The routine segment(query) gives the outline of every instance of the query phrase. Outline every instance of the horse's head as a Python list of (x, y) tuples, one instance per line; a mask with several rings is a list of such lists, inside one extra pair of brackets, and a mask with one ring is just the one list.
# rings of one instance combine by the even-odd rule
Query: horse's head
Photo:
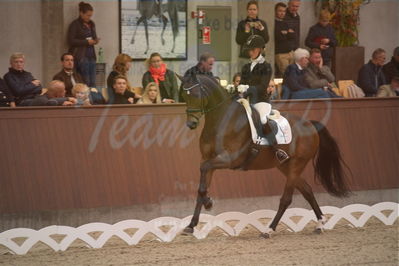
[(211, 111), (228, 96), (224, 89), (219, 87), (220, 86), (216, 79), (209, 77), (205, 75), (196, 75), (188, 75), (182, 79), (182, 88), (183, 92), (182, 95), (187, 105), (186, 114), (187, 112), (187, 120), (186, 124), (190, 129), (194, 129), (198, 126), (201, 116)]

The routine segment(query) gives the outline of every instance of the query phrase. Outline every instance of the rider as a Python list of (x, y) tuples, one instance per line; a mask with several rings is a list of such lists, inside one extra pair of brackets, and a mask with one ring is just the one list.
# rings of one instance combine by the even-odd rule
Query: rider
[[(272, 69), (270, 64), (266, 62), (262, 54), (265, 47), (265, 41), (260, 35), (251, 35), (244, 45), (243, 49), (247, 52), (250, 58), (251, 62), (243, 66), (241, 74), (242, 73), (241, 84), (248, 85), (250, 86), (244, 94), (244, 98), (250, 97), (249, 98), (251, 104), (255, 104), (259, 102), (269, 102), (271, 94), (266, 93), (272, 74)], [(283, 150), (276, 148), (277, 142), (274, 132), (276, 132), (277, 126), (276, 122), (270, 119), (269, 118), (267, 124), (270, 128), (272, 133), (266, 135), (269, 144), (275, 151), (277, 159), (282, 163), (289, 158), (288, 154)]]

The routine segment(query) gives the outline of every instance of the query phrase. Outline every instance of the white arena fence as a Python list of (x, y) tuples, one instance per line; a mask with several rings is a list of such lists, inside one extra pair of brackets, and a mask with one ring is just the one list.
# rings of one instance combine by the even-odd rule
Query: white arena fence
[[(182, 219), (171, 217), (160, 217), (147, 222), (139, 220), (125, 220), (112, 225), (103, 223), (91, 223), (74, 228), (75, 227), (53, 225), (37, 230), (22, 228), (11, 229), (0, 233), (0, 244), (8, 248), (11, 253), (21, 255), (26, 254), (38, 242), (44, 243), (55, 251), (66, 251), (75, 240), (81, 240), (91, 248), (102, 248), (109, 239), (114, 236), (118, 237), (130, 245), (136, 245), (149, 233), (153, 235), (161, 242), (170, 242), (190, 223), (192, 215)], [(399, 204), (392, 202), (383, 202), (371, 206), (360, 204), (354, 204), (341, 208), (329, 206), (321, 207), (323, 214), (329, 217), (323, 229), (333, 229), (341, 219), (345, 219), (352, 227), (363, 227), (371, 217), (375, 217), (386, 225), (393, 225), (398, 217)], [(226, 212), (215, 216), (201, 213), (200, 222), (203, 226), (194, 230), (194, 236), (198, 239), (206, 238), (211, 231), (217, 228), (222, 229), (228, 236), (238, 236), (246, 226), (251, 226), (263, 233), (268, 227), (271, 222), (264, 224), (259, 219), (273, 219), (277, 211), (269, 210), (259, 210), (248, 214), (237, 212)], [(314, 212), (303, 208), (291, 208), (286, 211), (280, 222), (286, 225), (289, 231), (298, 232), (302, 230), (311, 222), (317, 222)], [(12, 239), (27, 238), (20, 246)], [(65, 236), (59, 243), (51, 236)], [(89, 233), (101, 233), (97, 239), (93, 238)], [(130, 229), (137, 230), (131, 235), (126, 233)], [(234, 226), (227, 224), (234, 221), (236, 222)], [(163, 231), (161, 227), (168, 228), (167, 232)], [(291, 218), (295, 218), (299, 221), (295, 223)], [(382, 212), (391, 212), (387, 216)], [(357, 217), (353, 216), (355, 212)]]

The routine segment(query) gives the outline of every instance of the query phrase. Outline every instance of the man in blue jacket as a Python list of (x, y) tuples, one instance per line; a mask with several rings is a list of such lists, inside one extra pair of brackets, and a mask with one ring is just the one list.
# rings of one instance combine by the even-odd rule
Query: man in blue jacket
[(23, 106), (43, 105), (41, 98), (37, 96), (41, 95), (42, 88), (40, 80), (34, 78), (31, 73), (24, 70), (25, 56), (21, 53), (14, 53), (10, 58), (10, 65), (9, 72), (4, 75), (4, 79), (15, 98), (16, 105)]
[(384, 49), (379, 48), (374, 51), (372, 55), (372, 59), (360, 69), (358, 77), (357, 85), (362, 89), (367, 97), (372, 97), (376, 96), (379, 86), (387, 84), (385, 76), (382, 70), (386, 57), (386, 53)]

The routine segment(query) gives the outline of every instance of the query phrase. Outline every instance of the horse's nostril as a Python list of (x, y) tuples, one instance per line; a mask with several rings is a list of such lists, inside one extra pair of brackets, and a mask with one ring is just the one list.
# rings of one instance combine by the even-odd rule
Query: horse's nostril
[(197, 125), (197, 123), (193, 121), (187, 121), (186, 125), (191, 129), (195, 129)]

